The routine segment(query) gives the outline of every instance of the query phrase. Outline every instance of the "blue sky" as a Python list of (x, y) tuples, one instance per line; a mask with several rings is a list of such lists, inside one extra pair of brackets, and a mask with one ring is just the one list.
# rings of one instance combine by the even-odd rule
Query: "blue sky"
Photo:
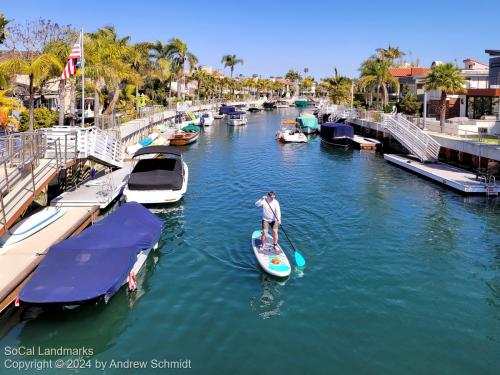
[(96, 0), (74, 1), (11, 0), (1, 5), (0, 9), (8, 18), (20, 23), (41, 17), (78, 27), (82, 24), (89, 32), (105, 25), (115, 25), (120, 35), (131, 35), (133, 41), (160, 40), (166, 42), (173, 36), (184, 40), (202, 63), (221, 69), (221, 55), (232, 53), (244, 59), (244, 65), (236, 67), (236, 74), (284, 75), (289, 68), (300, 70), (307, 66), (310, 73), (318, 79), (332, 74), (334, 65), (344, 75), (357, 76), (360, 62), (372, 54), (376, 48), (391, 44), (411, 53), (413, 60), (419, 59), (422, 66), (429, 66), (433, 60), (456, 61), (460, 64), (467, 57), (487, 62), (484, 49), (500, 49), (500, 1), (495, 0), (480, 2), (456, 0), (382, 1), (378, 0), (324, 1), (308, 0), (294, 1), (253, 0), (237, 1), (170, 1), (126, 0), (116, 1)]

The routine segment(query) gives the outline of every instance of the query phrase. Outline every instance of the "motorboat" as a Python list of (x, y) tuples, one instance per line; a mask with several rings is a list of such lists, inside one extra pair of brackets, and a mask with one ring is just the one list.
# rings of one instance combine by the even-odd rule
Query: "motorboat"
[(139, 203), (131, 202), (122, 205), (97, 223), (84, 230), (79, 236), (69, 238), (51, 247), (46, 255), (21, 290), (16, 301), (21, 305), (51, 306), (68, 307), (72, 308), (85, 304), (102, 302), (107, 303), (114, 294), (124, 285), (128, 285), (129, 292), (137, 289), (137, 278), (143, 267), (150, 252), (158, 247), (163, 225), (161, 220)]
[(212, 125), (214, 121), (214, 117), (212, 113), (211, 112), (207, 112), (207, 113), (202, 114), (199, 119), (199, 125), (202, 126), (210, 126)]
[(180, 200), (187, 191), (188, 177), (188, 167), (182, 157), (182, 153), (176, 149), (168, 146), (152, 146), (138, 150), (133, 157), (135, 164), (132, 170), (127, 184), (123, 193), (127, 202), (134, 201), (144, 204), (153, 204), (172, 203)]
[(279, 101), (277, 102), (276, 103), (276, 108), (289, 108), (290, 106), (288, 102), (286, 101)]
[(262, 104), (262, 105), (265, 111), (266, 110), (274, 110), (272, 109), (276, 108), (276, 103), (273, 101), (267, 101)]
[(255, 107), (248, 107), (250, 108), (246, 111), (251, 112), (253, 113), (262, 111), (262, 108), (257, 107), (253, 106)]
[(338, 123), (333, 123), (330, 122), (326, 123), (322, 123), (320, 133), (321, 141), (334, 146), (347, 148), (350, 145), (354, 136), (354, 130), (352, 126), (344, 124)]
[(277, 140), (284, 143), (306, 143), (309, 141), (305, 135), (298, 124), (295, 120), (284, 120), (281, 122), (282, 128), (277, 132), (276, 137)]
[(235, 110), (237, 109), (233, 106), (230, 106), (222, 105), (219, 110), (219, 115), (222, 115), (224, 117), (229, 113), (237, 111)]
[(233, 126), (246, 125), (248, 120), (246, 116), (246, 112), (240, 111), (235, 111), (227, 114), (226, 121), (227, 124)]
[(308, 106), (308, 100), (306, 99), (300, 98), (296, 100), (295, 99), (294, 103), (296, 107), (298, 107), (303, 108)]
[(312, 114), (308, 113), (304, 113), (300, 115), (302, 116), (297, 117), (296, 120), (301, 128), (304, 134), (312, 134), (317, 132), (318, 130), (318, 119)]

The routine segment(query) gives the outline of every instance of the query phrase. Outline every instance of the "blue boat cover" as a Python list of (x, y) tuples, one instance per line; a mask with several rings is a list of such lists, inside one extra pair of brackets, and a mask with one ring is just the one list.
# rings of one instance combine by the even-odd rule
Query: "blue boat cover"
[(336, 123), (325, 123), (321, 125), (321, 129), (320, 133), (320, 137), (328, 141), (333, 139), (342, 137), (353, 138), (354, 136), (354, 130), (352, 126), (344, 124)]
[(140, 204), (135, 202), (130, 202), (123, 205), (103, 219), (90, 227), (77, 236), (63, 241), (51, 247), (48, 253), (21, 291), (19, 297), (22, 302), (36, 304), (56, 304), (80, 303), (103, 297), (107, 300), (122, 286), (137, 259), (137, 254), (141, 251), (151, 248), (159, 241), (162, 228), (162, 221)]
[(233, 106), (222, 106), (219, 111), (219, 114), (222, 115), (230, 113), (235, 111), (235, 107)]

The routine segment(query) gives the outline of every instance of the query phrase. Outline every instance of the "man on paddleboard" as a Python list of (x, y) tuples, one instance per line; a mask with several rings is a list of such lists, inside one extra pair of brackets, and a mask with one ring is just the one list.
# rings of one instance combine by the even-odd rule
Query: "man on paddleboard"
[(275, 192), (271, 191), (267, 195), (259, 199), (255, 204), (258, 207), (263, 207), (262, 230), (261, 244), (260, 247), (262, 249), (269, 230), (269, 226), (271, 226), (273, 239), (274, 247), (277, 248), (278, 240), (278, 227), (281, 222), (281, 215), (280, 206), (278, 201), (275, 197)]

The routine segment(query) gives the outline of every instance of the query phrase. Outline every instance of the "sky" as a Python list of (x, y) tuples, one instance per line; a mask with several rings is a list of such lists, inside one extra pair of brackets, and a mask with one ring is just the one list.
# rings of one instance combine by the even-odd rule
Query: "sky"
[(0, 0), (0, 11), (15, 23), (23, 23), (40, 17), (92, 31), (107, 25), (115, 26), (120, 36), (132, 36), (132, 42), (160, 40), (166, 42), (173, 37), (182, 38), (201, 63), (222, 70), (221, 57), (226, 54), (235, 54), (245, 62), (235, 68), (235, 74), (270, 76), (282, 76), (290, 69), (302, 71), (306, 66), (317, 80), (332, 75), (335, 66), (342, 75), (357, 77), (360, 63), (374, 53), (377, 47), (397, 46), (406, 54), (406, 60), (419, 61), (421, 66), (428, 66), (435, 60), (461, 63), (466, 57), (488, 63), (484, 49), (500, 49), (500, 0), (488, 0), (477, 2), (458, 0), (403, 0), (397, 1), (369, 0), (331, 1), (325, 0), (278, 1), (268, 0), (201, 1), (103, 0), (68, 1), (18, 0)]

